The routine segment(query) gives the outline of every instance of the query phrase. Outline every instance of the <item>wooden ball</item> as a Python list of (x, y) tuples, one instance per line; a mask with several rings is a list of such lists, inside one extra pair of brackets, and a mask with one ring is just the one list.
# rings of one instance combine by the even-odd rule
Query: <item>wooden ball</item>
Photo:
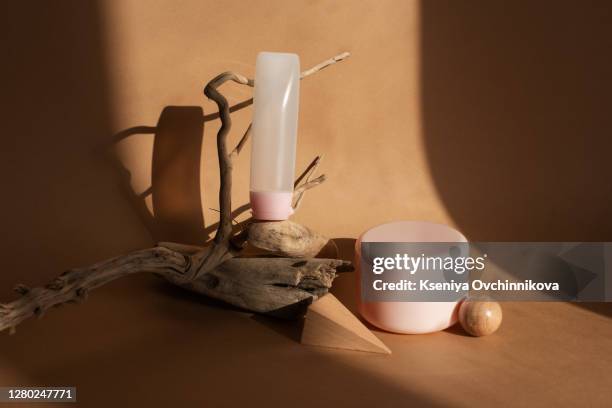
[(464, 330), (471, 335), (476, 337), (489, 335), (495, 332), (501, 324), (502, 318), (502, 310), (500, 304), (494, 301), (470, 300), (469, 299), (462, 302), (459, 309), (459, 321)]

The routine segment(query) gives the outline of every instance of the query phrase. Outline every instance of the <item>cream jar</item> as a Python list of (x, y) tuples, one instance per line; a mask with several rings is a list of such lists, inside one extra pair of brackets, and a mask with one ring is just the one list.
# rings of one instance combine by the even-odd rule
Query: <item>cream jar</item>
[(411, 243), (467, 243), (467, 239), (458, 231), (445, 225), (435, 223), (419, 221), (399, 221), (380, 225), (367, 230), (357, 239), (355, 249), (355, 264), (358, 293), (357, 301), (360, 314), (370, 323), (386, 331), (409, 334), (429, 333), (443, 330), (456, 323), (458, 308), (460, 300), (452, 301), (423, 302), (419, 301), (366, 301), (362, 295), (361, 257), (362, 243)]

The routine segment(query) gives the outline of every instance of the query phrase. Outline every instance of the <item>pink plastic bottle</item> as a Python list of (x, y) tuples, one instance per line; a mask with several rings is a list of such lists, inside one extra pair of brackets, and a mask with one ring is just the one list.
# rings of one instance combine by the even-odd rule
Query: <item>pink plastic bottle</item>
[(255, 219), (266, 220), (285, 220), (292, 214), (292, 202), (295, 162), (299, 97), (300, 69), (299, 58), (296, 54), (262, 52), (257, 56), (254, 92), (254, 104), (252, 137), (250, 201)]

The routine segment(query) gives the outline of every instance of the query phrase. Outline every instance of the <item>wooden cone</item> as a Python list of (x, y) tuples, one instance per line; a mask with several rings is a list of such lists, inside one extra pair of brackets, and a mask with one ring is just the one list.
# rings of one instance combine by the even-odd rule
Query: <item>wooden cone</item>
[(327, 294), (309, 306), (306, 316), (301, 338), (301, 344), (385, 354), (391, 354), (390, 349), (366, 327), (332, 294)]

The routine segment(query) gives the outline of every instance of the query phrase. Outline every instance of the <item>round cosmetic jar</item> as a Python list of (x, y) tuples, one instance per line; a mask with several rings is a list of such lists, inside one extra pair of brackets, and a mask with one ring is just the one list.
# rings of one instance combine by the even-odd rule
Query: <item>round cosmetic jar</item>
[(460, 299), (456, 301), (425, 302), (421, 301), (365, 301), (362, 295), (361, 262), (362, 243), (379, 242), (389, 243), (389, 245), (404, 243), (467, 243), (467, 239), (458, 231), (445, 225), (435, 223), (419, 221), (398, 221), (376, 226), (366, 231), (357, 239), (355, 247), (355, 262), (358, 296), (357, 300), (359, 311), (363, 318), (372, 324), (386, 331), (408, 334), (416, 334), (429, 333), (443, 330), (456, 323)]

